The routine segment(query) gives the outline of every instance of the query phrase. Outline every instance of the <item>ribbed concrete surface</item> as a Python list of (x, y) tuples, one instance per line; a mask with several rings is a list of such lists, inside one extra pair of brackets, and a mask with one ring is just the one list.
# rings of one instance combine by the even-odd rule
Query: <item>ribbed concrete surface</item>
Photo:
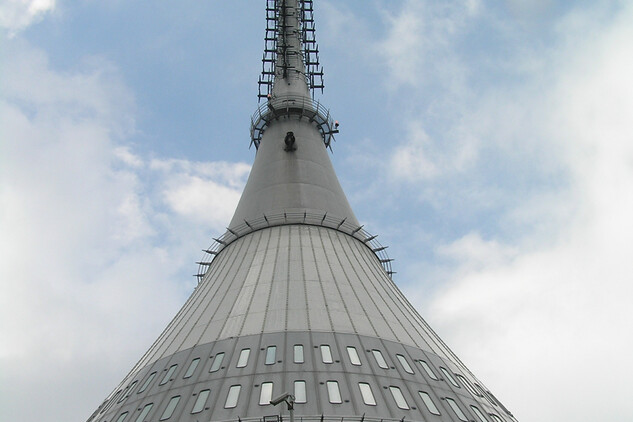
[(346, 234), (329, 228), (305, 225), (288, 225), (268, 228), (254, 232), (233, 242), (218, 255), (206, 276), (179, 313), (136, 367), (141, 368), (157, 360), (194, 346), (232, 337), (283, 331), (317, 331), (359, 334), (397, 342), (427, 350), (453, 361), (458, 361), (414, 310), (384, 271), (374, 253), (362, 242)]

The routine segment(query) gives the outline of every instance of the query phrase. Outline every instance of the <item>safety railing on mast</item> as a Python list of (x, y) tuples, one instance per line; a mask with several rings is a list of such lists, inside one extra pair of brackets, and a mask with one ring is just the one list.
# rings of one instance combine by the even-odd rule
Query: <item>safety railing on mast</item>
[(331, 144), (334, 139), (334, 135), (338, 133), (338, 123), (333, 120), (328, 109), (319, 102), (306, 97), (286, 96), (274, 97), (269, 94), (268, 101), (264, 104), (260, 105), (251, 118), (251, 125), (250, 129), (251, 143), (258, 149), (265, 131), (272, 121), (283, 117), (305, 119), (311, 123), (315, 124), (323, 138), (325, 146), (331, 148)]

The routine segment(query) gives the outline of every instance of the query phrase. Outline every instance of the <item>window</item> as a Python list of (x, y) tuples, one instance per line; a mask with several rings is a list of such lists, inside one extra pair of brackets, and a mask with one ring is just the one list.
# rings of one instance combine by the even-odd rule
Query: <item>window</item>
[(210, 369), (209, 372), (215, 372), (219, 370), (221, 366), (225, 353), (223, 352), (219, 352), (221, 353), (217, 353), (214, 359)]
[(129, 390), (129, 385), (124, 391), (120, 398), (117, 402), (117, 404), (120, 403), (128, 396), (127, 393)]
[(483, 394), (479, 395), (482, 397), (485, 397), (492, 405), (497, 406), (497, 405), (487, 393), (486, 395), (486, 393), (480, 385), (476, 384), (475, 383), (475, 387)]
[(306, 386), (306, 382), (302, 380), (299, 380), (294, 382), (294, 389), (295, 403), (306, 403), (307, 401)]
[(159, 385), (163, 385), (167, 383), (171, 378), (171, 377), (174, 373), (178, 365), (177, 364), (173, 364), (169, 369), (162, 380)]
[(231, 386), (227, 395), (227, 396), (224, 408), (235, 408), (237, 405), (238, 400), (241, 389), (241, 385), (235, 385)]
[(503, 404), (498, 401), (498, 400), (494, 395), (494, 394), (487, 390), (486, 391), (486, 396), (487, 394), (495, 406), (498, 404), (502, 409), (506, 411), (506, 413), (510, 413), (503, 405)]
[(304, 363), (304, 352), (303, 345), (294, 345), (294, 363)]
[(375, 406), (377, 404), (376, 403), (370, 384), (366, 383), (359, 383), (359, 387), (364, 403), (367, 405)]
[(236, 367), (238, 368), (242, 368), (247, 366), (249, 357), (250, 355), (250, 349), (246, 348), (248, 349), (245, 349), (241, 350), (238, 361)]
[(478, 418), (480, 422), (488, 422), (488, 421), (480, 410), (475, 406), (472, 405), (470, 406), (472, 410), (476, 415)]
[(124, 392), (121, 396), (121, 397), (117, 403), (121, 403), (122, 402), (130, 396), (137, 383), (137, 381), (134, 381), (132, 384), (127, 387), (126, 388)]
[(446, 398), (446, 400), (449, 405), (461, 421), (467, 422), (468, 420), (465, 415), (461, 409), (454, 400), (450, 398)]
[(446, 368), (442, 367), (440, 367), (440, 369), (451, 384), (459, 388), (459, 385), (448, 370)]
[(476, 391), (471, 383), (463, 376), (459, 374), (456, 374), (457, 377), (466, 388), (470, 391), (473, 396), (480, 396), (480, 394)]
[(428, 363), (422, 360), (418, 360), (418, 362), (422, 367), (430, 378), (434, 380), (438, 380), (437, 376), (435, 374), (431, 368), (428, 364)]
[(372, 353), (379, 367), (384, 369), (388, 369), (388, 366), (382, 354), (379, 350), (374, 349), (373, 351), (372, 349)]
[(123, 422), (126, 418), (128, 414), (128, 412), (123, 412), (125, 413), (122, 413), (116, 421), (117, 422)]
[(275, 363), (276, 359), (276, 346), (269, 346), (266, 351), (266, 355), (265, 362), (266, 365), (271, 365)]
[(151, 410), (153, 403), (152, 403), (145, 405), (145, 406), (140, 414), (136, 420), (136, 422), (143, 422)]
[(127, 398), (128, 397), (131, 395), (138, 382), (138, 380), (135, 380), (130, 386), (130, 387), (125, 397)]
[(145, 391), (156, 375), (157, 372), (154, 372), (150, 374), (150, 375), (144, 383), (138, 392), (139, 393), (141, 393)]
[(200, 361), (200, 358), (197, 358), (192, 361), (185, 374), (183, 377), (185, 379), (191, 377), (195, 371)]
[(348, 345), (347, 350), (350, 361), (352, 365), (360, 366), (361, 362), (359, 356), (355, 347), (349, 346)]
[(169, 419), (173, 414), (173, 413), (177, 406), (180, 400), (181, 396), (175, 396), (170, 399), (170, 400), (161, 417), (159, 420), (161, 421)]
[(327, 381), (326, 385), (327, 385), (328, 394), (329, 398), (329, 402), (332, 403), (336, 404), (338, 403), (342, 403), (342, 401), (338, 383), (337, 381)]
[(322, 358), (322, 362), (325, 363), (329, 364), (333, 363), (333, 360), (330, 347), (329, 345), (321, 345), (320, 347)]
[(116, 400), (122, 392), (122, 390), (119, 390), (110, 400), (106, 402), (103, 408), (100, 412), (101, 415), (103, 413), (112, 406), (112, 404), (114, 404)]
[(422, 400), (430, 413), (436, 415), (440, 415), (440, 412), (433, 401), (430, 396), (427, 392), (419, 391), (419, 395)]
[(498, 416), (494, 414), (490, 414), (491, 418), (496, 422), (503, 422), (503, 420)]
[(405, 371), (406, 372), (410, 374), (414, 374), (414, 372), (406, 359), (403, 355), (399, 354), (397, 354), (397, 357), (400, 363)]
[(200, 413), (204, 408), (206, 404), (206, 402), (210, 394), (210, 389), (199, 391), (197, 399), (191, 412), (191, 414)]
[(269, 405), (272, 398), (273, 387), (273, 383), (271, 382), (265, 382), (261, 384), (261, 386), (259, 404), (260, 405)]
[(405, 410), (409, 409), (409, 406), (404, 397), (399, 387), (391, 386), (390, 385), (389, 390), (390, 390), (395, 402), (400, 409), (405, 409)]

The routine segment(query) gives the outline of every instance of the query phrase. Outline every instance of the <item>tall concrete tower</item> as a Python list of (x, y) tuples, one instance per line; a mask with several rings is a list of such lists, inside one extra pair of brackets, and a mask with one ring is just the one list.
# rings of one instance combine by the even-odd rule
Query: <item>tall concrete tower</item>
[(467, 421), (486, 422), (515, 421), (514, 417), (471, 372), (426, 323), (392, 281), (390, 261), (380, 243), (359, 224), (341, 188), (329, 158), (327, 150), (338, 126), (323, 106), (311, 98), (311, 91), (323, 87), (314, 30), (312, 0), (267, 0), (266, 41), (259, 95), (262, 104), (252, 118), (251, 141), (257, 149), (253, 168), (228, 230), (209, 248), (200, 264), (199, 284), (177, 315), (137, 364), (90, 418), (88, 422), (193, 421), (276, 421), (280, 418), (321, 421)]

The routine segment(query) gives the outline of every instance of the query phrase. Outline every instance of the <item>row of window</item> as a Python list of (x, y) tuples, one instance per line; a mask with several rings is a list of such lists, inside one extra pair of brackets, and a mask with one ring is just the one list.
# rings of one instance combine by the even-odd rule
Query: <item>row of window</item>
[[(493, 405), (497, 406), (496, 401), (487, 391), (477, 384), (473, 384), (463, 376), (459, 374), (454, 374), (474, 397), (483, 397)], [(99, 413), (104, 413), (119, 396), (117, 403), (121, 403), (130, 396), (137, 384), (136, 380), (123, 391), (119, 391), (111, 401)], [(330, 345), (323, 344), (317, 347), (320, 351), (321, 361), (325, 364), (332, 364), (334, 361)], [(350, 365), (361, 366), (362, 362), (356, 347), (347, 345), (346, 349)], [(251, 352), (251, 348), (245, 348), (240, 351), (235, 368), (244, 368), (248, 365)], [(293, 347), (293, 363), (300, 364), (305, 363), (304, 346), (296, 343)], [(265, 365), (272, 365), (276, 363), (277, 346), (273, 345), (265, 348)], [(389, 369), (387, 362), (381, 351), (373, 348), (370, 352), (379, 368)], [(213, 358), (209, 373), (217, 372), (222, 366), (225, 356), (225, 352), (218, 352)], [(435, 372), (425, 360), (415, 360), (430, 379), (439, 380)], [(158, 385), (162, 386), (171, 380), (179, 364), (173, 364), (166, 371)], [(440, 370), (448, 383), (460, 389), (460, 385), (450, 371), (444, 367), (440, 366)], [(400, 365), (405, 372), (411, 374), (415, 373), (405, 356), (401, 354), (395, 354)], [(185, 379), (191, 377), (197, 368), (201, 359), (197, 357), (191, 361), (183, 377)], [(137, 394), (144, 392), (149, 386), (157, 375), (156, 371), (151, 373), (139, 389)]]
[[(329, 402), (333, 404), (339, 404), (343, 403), (338, 381), (327, 381), (326, 384)], [(232, 385), (229, 389), (223, 408), (229, 409), (237, 407), (242, 385)], [(377, 403), (370, 384), (361, 381), (358, 385), (364, 404), (376, 407)], [(209, 388), (199, 392), (190, 414), (196, 414), (202, 412), (205, 408), (211, 392)], [(410, 407), (400, 388), (396, 386), (389, 386), (389, 390), (396, 405), (399, 409), (409, 410)], [(260, 385), (259, 405), (269, 405), (273, 394), (273, 382), (265, 382)], [(307, 403), (306, 381), (297, 379), (294, 383), (295, 403)], [(178, 395), (171, 398), (158, 421), (164, 421), (170, 419), (179, 403), (182, 396)], [(429, 412), (434, 415), (442, 415), (428, 392), (418, 391), (419, 396)], [(454, 399), (448, 397), (444, 399), (455, 414), (461, 421), (468, 422), (467, 417)], [(134, 422), (142, 422), (152, 409), (154, 403), (146, 404)], [(470, 405), (472, 412), (476, 415), (480, 422), (490, 422), (478, 407)], [(124, 422), (130, 412), (123, 412), (115, 422)], [(496, 414), (489, 414), (493, 422), (503, 422)]]

